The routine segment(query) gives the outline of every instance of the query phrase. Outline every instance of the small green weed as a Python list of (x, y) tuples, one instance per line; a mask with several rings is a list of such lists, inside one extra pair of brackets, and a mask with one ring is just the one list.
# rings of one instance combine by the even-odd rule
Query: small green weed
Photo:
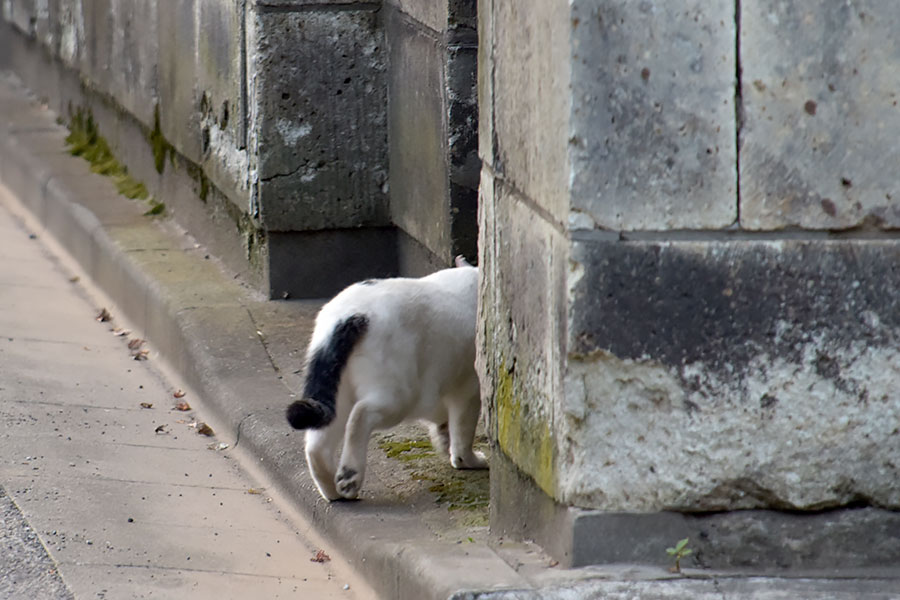
[(687, 547), (690, 538), (685, 538), (677, 542), (676, 546), (671, 548), (666, 549), (667, 554), (674, 558), (676, 564), (669, 570), (674, 573), (681, 573), (680, 561), (688, 555), (692, 554), (693, 550)]

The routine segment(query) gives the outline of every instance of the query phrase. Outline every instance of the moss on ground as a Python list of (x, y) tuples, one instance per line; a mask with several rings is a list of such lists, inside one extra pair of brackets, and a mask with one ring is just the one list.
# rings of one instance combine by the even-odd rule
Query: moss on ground
[(428, 438), (407, 438), (390, 435), (377, 441), (378, 446), (388, 458), (399, 460), (406, 464), (410, 479), (428, 484), (427, 490), (434, 495), (435, 502), (446, 506), (448, 511), (463, 511), (470, 513), (463, 519), (465, 526), (482, 526), (487, 524), (489, 500), (489, 474), (487, 470), (475, 470), (461, 471), (453, 469), (445, 455), (437, 453)]

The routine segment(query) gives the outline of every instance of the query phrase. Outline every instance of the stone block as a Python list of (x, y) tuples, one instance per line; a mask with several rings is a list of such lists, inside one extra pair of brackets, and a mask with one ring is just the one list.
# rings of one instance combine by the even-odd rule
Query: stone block
[(42, 12), (42, 3), (37, 0), (4, 0), (2, 7), (3, 9), (3, 18), (14, 26), (22, 33), (29, 37), (33, 38), (37, 37), (37, 33), (39, 16), (39, 12), (47, 13), (45, 8)]
[(525, 3), (521, 2), (495, 2), (490, 20), (493, 24), (493, 59), (491, 65), (493, 77), (492, 131), (481, 131), (481, 138), (489, 134), (493, 141), (493, 156), (482, 155), (498, 176), (503, 176), (525, 195), (544, 209), (559, 224), (567, 223), (569, 212), (569, 186), (571, 169), (568, 156), (571, 104), (569, 85), (571, 78), (570, 50), (571, 36), (570, 8), (564, 2)]
[(271, 232), (267, 235), (269, 259), (269, 297), (276, 299), (293, 298), (330, 298), (350, 284), (371, 277), (389, 277), (397, 275), (397, 253), (396, 229), (392, 227), (378, 228), (370, 227), (357, 229), (332, 229), (321, 231), (285, 233)]
[(899, 460), (895, 450), (900, 416), (894, 383), (900, 375), (900, 302), (893, 291), (900, 283), (900, 275), (893, 267), (900, 259), (900, 249), (893, 241), (752, 240), (625, 242), (584, 239), (573, 242), (569, 295), (564, 413), (555, 423), (555, 436), (563, 445), (556, 498), (565, 503), (611, 511), (709, 511), (766, 508), (810, 511), (862, 503), (893, 509), (900, 507)]
[(562, 393), (562, 343), (565, 333), (565, 277), (567, 270), (567, 243), (563, 232), (524, 202), (515, 190), (503, 182), (487, 175), (494, 189), (488, 189), (483, 181), (481, 215), (482, 243), (493, 242), (481, 255), (481, 297), (478, 335), (481, 352), (478, 367), (485, 397), (490, 399), (486, 416), (488, 430), (500, 449), (548, 494), (554, 495), (556, 487), (558, 458), (556, 427), (558, 400)]
[(299, 231), (332, 228), (388, 225), (390, 219), (387, 199), (385, 45), (377, 11), (365, 5), (363, 10), (262, 10), (257, 14), (253, 63), (256, 74), (253, 101), (258, 110), (258, 194), (261, 222), (270, 231)]
[(85, 43), (80, 53), (80, 70), (89, 85), (112, 98), (115, 103), (148, 127), (153, 128), (155, 101), (158, 95), (157, 69), (158, 57), (157, 16), (157, 2), (140, 0), (93, 0), (82, 4), (80, 13), (83, 19), (83, 32)]
[(450, 220), (449, 175), (447, 165), (448, 142), (444, 126), (444, 51), (440, 39), (435, 33), (411, 23), (394, 10), (388, 9), (386, 15), (386, 32), (389, 43), (389, 113), (390, 145), (389, 152), (392, 221), (445, 261), (452, 258)]
[(434, 31), (441, 33), (461, 28), (471, 29), (474, 33), (477, 28), (477, 0), (430, 0), (424, 2), (420, 0), (387, 0), (385, 3)]
[(828, 2), (817, 6), (754, 0), (741, 3), (741, 32), (743, 125), (741, 132), (741, 227), (762, 230), (798, 227), (809, 229), (843, 229), (857, 227), (884, 229), (900, 228), (900, 183), (895, 176), (896, 139), (900, 136), (900, 71), (897, 67), (900, 45), (894, 33), (900, 25), (900, 4), (870, 0), (851, 3)]
[(51, 50), (54, 55), (59, 57), (67, 66), (76, 67), (80, 64), (82, 54), (85, 47), (85, 28), (83, 4), (80, 0), (50, 0), (50, 22)]
[(165, 140), (191, 161), (200, 164), (203, 154), (202, 147), (200, 102), (201, 98), (197, 70), (197, 28), (198, 24), (197, 7), (199, 0), (171, 0), (160, 6), (158, 26), (159, 44), (159, 132)]
[(714, 229), (727, 227), (737, 220), (735, 118), (735, 23), (733, 2), (695, 0), (677, 3), (629, 2), (618, 0), (581, 0), (573, 3), (570, 23), (572, 43), (571, 91), (572, 115), (567, 137), (571, 156), (571, 183), (573, 222), (578, 228), (625, 230)]

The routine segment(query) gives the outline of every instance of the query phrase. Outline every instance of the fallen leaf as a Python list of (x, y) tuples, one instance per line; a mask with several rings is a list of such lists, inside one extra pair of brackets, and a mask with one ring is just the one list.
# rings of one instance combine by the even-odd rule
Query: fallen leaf
[(174, 408), (177, 410), (182, 411), (187, 411), (191, 410), (191, 408), (189, 404), (185, 401), (181, 401), (176, 404)]
[(138, 338), (134, 338), (128, 341), (128, 349), (135, 350), (141, 347), (140, 346), (144, 344), (145, 340)]
[(145, 402), (141, 402), (140, 405), (142, 408), (147, 409), (152, 409), (153, 405), (152, 403)]
[(555, 567), (559, 565), (559, 561), (558, 561), (554, 559), (549, 562), (548, 566), (551, 568)]
[(144, 360), (148, 358), (149, 353), (149, 349), (142, 349), (132, 353), (132, 358), (135, 360)]
[(73, 276), (69, 278), (69, 280), (71, 283), (75, 283), (79, 281), (81, 277), (77, 276)]
[(168, 433), (165, 428), (166, 428), (166, 424), (162, 424), (155, 428), (155, 433), (159, 434), (162, 433)]
[(309, 559), (312, 562), (323, 563), (327, 562), (331, 560), (329, 556), (323, 550), (319, 549), (314, 557)]
[(183, 390), (179, 389), (175, 391), (173, 395), (176, 398), (181, 398), (185, 396), (185, 392)]
[(102, 308), (96, 317), (96, 320), (100, 322), (105, 322), (111, 320), (111, 315), (106, 308)]
[(210, 426), (205, 423), (199, 423), (197, 426), (197, 433), (202, 435), (209, 436), (213, 436), (215, 435), (213, 430)]
[(227, 449), (230, 445), (224, 442), (220, 442), (218, 443), (213, 443), (208, 445), (207, 448), (210, 450), (221, 451)]
[(115, 328), (111, 330), (113, 334), (114, 335), (118, 337), (124, 336), (129, 334), (132, 333), (128, 330), (121, 328)]
[(255, 495), (261, 495), (263, 492), (265, 488), (249, 488), (247, 491), (248, 494)]

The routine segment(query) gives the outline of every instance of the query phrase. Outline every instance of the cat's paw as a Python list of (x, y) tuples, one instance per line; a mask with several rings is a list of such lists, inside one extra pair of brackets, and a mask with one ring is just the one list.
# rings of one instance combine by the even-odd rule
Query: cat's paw
[(451, 455), (451, 463), (454, 468), (459, 469), (484, 469), (488, 468), (488, 462), (484, 454), (478, 451), (471, 451), (468, 456), (464, 456), (455, 454)]
[(361, 485), (361, 478), (358, 471), (347, 466), (343, 466), (336, 475), (335, 480), (335, 485), (340, 496), (346, 499), (357, 499)]

